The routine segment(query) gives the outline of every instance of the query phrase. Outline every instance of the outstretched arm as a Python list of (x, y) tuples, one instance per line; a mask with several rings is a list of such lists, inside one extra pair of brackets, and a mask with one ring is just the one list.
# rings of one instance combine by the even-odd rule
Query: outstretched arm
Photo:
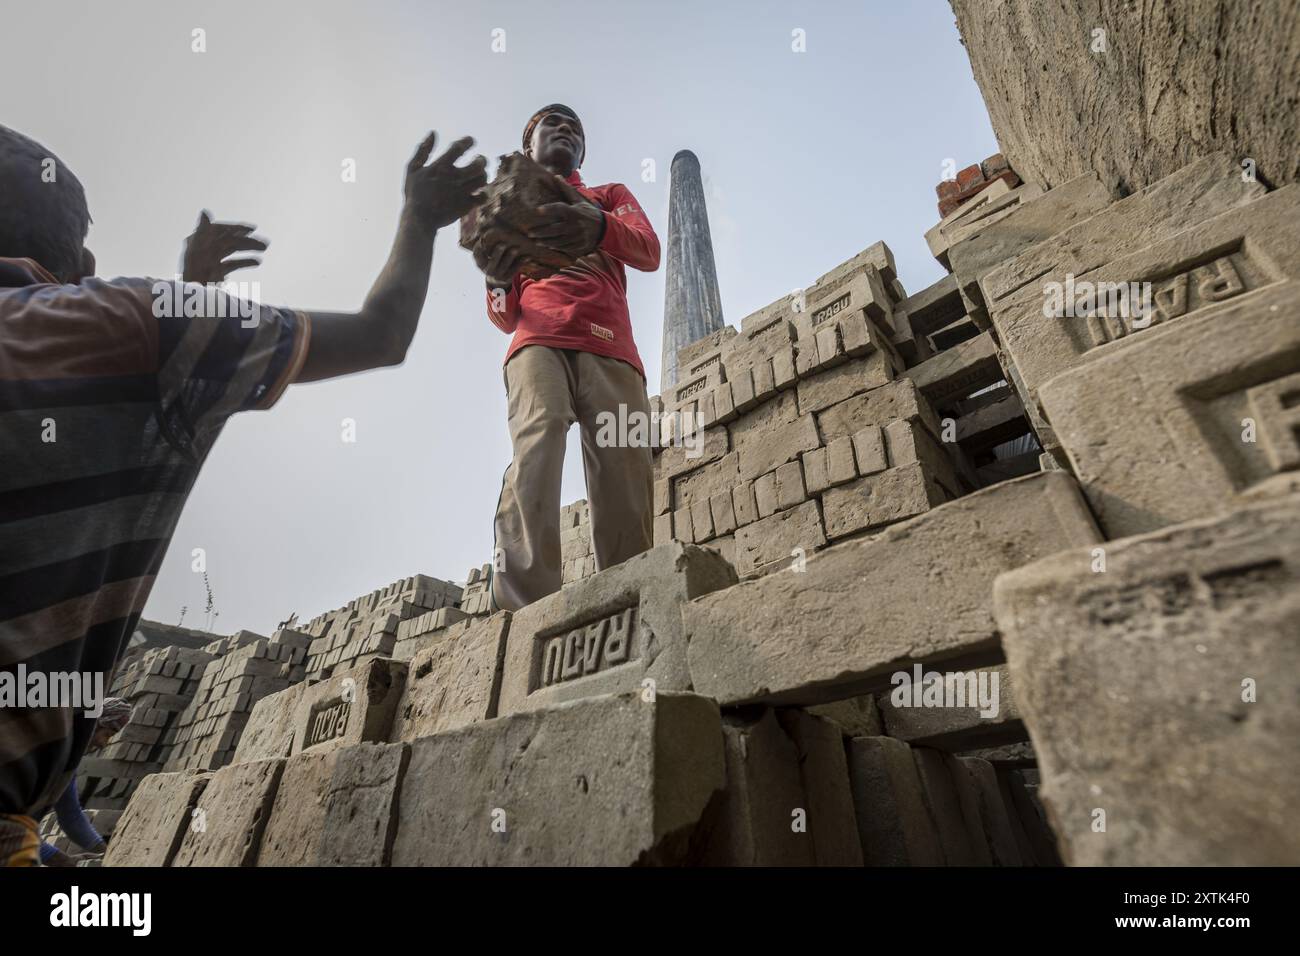
[(390, 256), (359, 312), (353, 314), (309, 312), (311, 344), (296, 382), (310, 382), (374, 368), (401, 365), (415, 332), (427, 293), (435, 232), (440, 228), (456, 221), (480, 200), (478, 193), (486, 183), (486, 160), (480, 156), (464, 167), (454, 164), (474, 143), (467, 137), (457, 140), (439, 157), (426, 166), (437, 137), (432, 132), (421, 144), (407, 168), (404, 205)]

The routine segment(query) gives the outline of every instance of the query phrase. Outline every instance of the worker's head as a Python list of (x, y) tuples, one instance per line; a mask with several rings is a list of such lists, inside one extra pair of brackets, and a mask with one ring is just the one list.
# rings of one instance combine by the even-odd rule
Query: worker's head
[(107, 746), (111, 739), (129, 723), (132, 711), (132, 705), (124, 699), (112, 697), (104, 700), (103, 707), (89, 745), (88, 749), (97, 750)]
[(74, 283), (94, 272), (94, 259), (83, 243), (91, 221), (82, 185), (71, 171), (48, 150), (33, 140), (13, 130), (0, 126), (0, 213), (0, 257), (31, 258), (62, 282)]
[(585, 155), (585, 135), (582, 124), (573, 110), (561, 104), (551, 104), (536, 112), (529, 120), (524, 130), (523, 139), (524, 152), (545, 167), (565, 177), (581, 166)]

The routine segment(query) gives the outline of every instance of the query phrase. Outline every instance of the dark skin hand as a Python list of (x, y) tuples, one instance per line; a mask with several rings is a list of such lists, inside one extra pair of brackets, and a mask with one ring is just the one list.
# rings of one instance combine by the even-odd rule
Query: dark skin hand
[[(594, 204), (550, 203), (538, 208), (545, 221), (527, 233), (534, 240), (577, 258), (595, 251), (604, 233), (605, 223), (603, 212)], [(567, 178), (576, 168), (585, 151), (584, 135), (579, 125), (563, 114), (551, 113), (544, 117), (534, 129), (528, 152), (538, 163), (562, 178)], [(491, 248), (475, 251), (475, 261), (486, 277), (489, 288), (508, 288), (525, 262), (519, 252), (505, 242), (500, 242)]]
[(415, 331), (427, 292), (435, 234), (438, 229), (458, 220), (482, 199), (481, 189), (486, 185), (486, 161), (481, 155), (462, 167), (455, 163), (474, 143), (469, 136), (455, 141), (442, 155), (429, 162), (437, 137), (431, 133), (420, 145), (406, 169), (404, 188), (405, 200), (390, 257), (358, 313), (310, 312), (311, 336), (309, 352), (296, 382), (315, 381), (369, 369), (402, 364)]
[(260, 265), (260, 259), (254, 256), (232, 259), (227, 258), (240, 252), (264, 253), (268, 242), (251, 236), (255, 226), (235, 223), (214, 222), (204, 209), (194, 232), (186, 241), (183, 255), (182, 276), (184, 281), (206, 284), (223, 282), (230, 273), (239, 269)]

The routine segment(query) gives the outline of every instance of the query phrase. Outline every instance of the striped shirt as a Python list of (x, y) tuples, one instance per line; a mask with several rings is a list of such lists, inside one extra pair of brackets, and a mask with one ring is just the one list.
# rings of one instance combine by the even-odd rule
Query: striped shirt
[[(310, 324), (301, 313), (227, 299), (196, 301), (202, 287), (148, 279), (85, 280), (81, 285), (61, 285), (31, 260), (0, 259), (0, 672), (19, 673), (101, 673), (105, 689), (146, 602), (183, 507), (205, 457), (230, 414), (271, 406), (299, 373), (308, 348)], [(95, 727), (80, 707), (17, 707), (0, 702), (0, 814), (33, 814), (51, 805), (71, 778)]]

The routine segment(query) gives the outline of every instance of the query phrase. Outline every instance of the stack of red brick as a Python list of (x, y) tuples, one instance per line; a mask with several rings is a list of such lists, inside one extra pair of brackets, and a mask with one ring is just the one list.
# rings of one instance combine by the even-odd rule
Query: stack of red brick
[(969, 166), (959, 171), (955, 179), (941, 181), (935, 189), (939, 198), (938, 209), (941, 217), (947, 216), (965, 202), (999, 179), (1006, 181), (1009, 187), (1014, 188), (1022, 182), (1010, 167), (1003, 154), (997, 153), (980, 163)]

